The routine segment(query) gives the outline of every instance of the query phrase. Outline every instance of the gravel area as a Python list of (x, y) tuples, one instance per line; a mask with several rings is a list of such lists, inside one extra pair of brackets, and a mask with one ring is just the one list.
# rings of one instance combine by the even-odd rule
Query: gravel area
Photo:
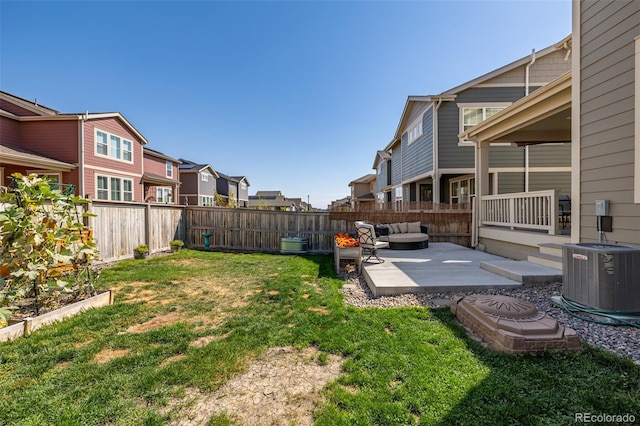
[(640, 366), (640, 328), (629, 326), (614, 326), (587, 321), (577, 318), (551, 303), (551, 297), (561, 295), (561, 283), (557, 283), (531, 286), (515, 289), (476, 291), (472, 293), (418, 293), (395, 296), (387, 296), (375, 297), (368, 287), (363, 277), (359, 276), (352, 264), (346, 264), (339, 275), (346, 281), (340, 292), (344, 297), (345, 304), (361, 308), (372, 307), (386, 308), (411, 306), (440, 307), (448, 305), (453, 297), (471, 294), (498, 294), (520, 298), (526, 300), (559, 322), (562, 326), (575, 330), (579, 335), (582, 341), (628, 358)]

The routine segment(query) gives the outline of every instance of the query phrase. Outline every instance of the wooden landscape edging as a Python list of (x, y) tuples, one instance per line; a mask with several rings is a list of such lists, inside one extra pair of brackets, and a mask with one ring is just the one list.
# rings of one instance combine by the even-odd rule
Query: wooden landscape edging
[(90, 298), (82, 300), (34, 318), (27, 318), (23, 321), (0, 329), (0, 342), (11, 340), (31, 333), (39, 328), (78, 314), (91, 308), (96, 308), (113, 304), (114, 290), (108, 290)]

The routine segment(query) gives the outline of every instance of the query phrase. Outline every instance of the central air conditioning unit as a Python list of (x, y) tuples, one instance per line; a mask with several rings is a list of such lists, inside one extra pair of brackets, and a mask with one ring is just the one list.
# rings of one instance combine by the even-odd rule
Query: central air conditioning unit
[(580, 243), (578, 244), (564, 244), (563, 249), (563, 283), (562, 294), (565, 298), (582, 305), (599, 310), (617, 313), (640, 313), (640, 248), (620, 245), (597, 243)]

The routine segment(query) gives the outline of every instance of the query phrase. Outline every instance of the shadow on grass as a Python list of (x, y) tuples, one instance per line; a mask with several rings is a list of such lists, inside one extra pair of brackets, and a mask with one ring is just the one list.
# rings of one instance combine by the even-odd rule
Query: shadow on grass
[(452, 313), (447, 309), (434, 310), (434, 315), (450, 328), (459, 338), (466, 342), (467, 348), (489, 371), (482, 381), (467, 392), (438, 424), (475, 425), (554, 425), (575, 423), (584, 413), (617, 415), (632, 414), (636, 420), (640, 418), (640, 367), (625, 359), (596, 348), (586, 346), (583, 352), (553, 351), (514, 355), (499, 353), (468, 337), (466, 333), (457, 323)]

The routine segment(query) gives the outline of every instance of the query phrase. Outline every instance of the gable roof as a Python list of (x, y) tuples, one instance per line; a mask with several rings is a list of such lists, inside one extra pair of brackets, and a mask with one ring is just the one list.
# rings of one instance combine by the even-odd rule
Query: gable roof
[(369, 183), (375, 180), (377, 175), (373, 174), (368, 174), (366, 175), (361, 177), (354, 180), (349, 183), (349, 187), (359, 183), (363, 183), (364, 184)]
[(371, 168), (376, 169), (377, 169), (379, 163), (383, 160), (389, 160), (391, 159), (391, 155), (385, 150), (378, 150), (375, 157), (373, 167)]
[(6, 106), (6, 102), (11, 103), (21, 108), (29, 111), (36, 115), (43, 116), (51, 116), (59, 114), (59, 112), (55, 110), (38, 104), (37, 99), (34, 101), (29, 101), (25, 99), (9, 93), (8, 92), (0, 91), (0, 106), (3, 110)]
[(181, 158), (178, 161), (182, 162), (178, 165), (179, 173), (199, 173), (207, 169), (208, 169), (215, 178), (219, 178), (220, 176), (210, 164), (198, 164), (189, 160)]
[(537, 52), (535, 50), (530, 54), (510, 63), (443, 92), (438, 95), (412, 96), (408, 97), (392, 141), (384, 150), (387, 150), (401, 138), (402, 130), (406, 127), (408, 118), (410, 117), (413, 110), (419, 103), (437, 103), (443, 101), (452, 101), (456, 99), (457, 94), (465, 90), (480, 84), (513, 70), (530, 63), (533, 57), (540, 58), (562, 49), (571, 50), (571, 36), (568, 36), (560, 41)]
[(170, 157), (158, 151), (145, 147), (143, 147), (143, 152), (152, 156), (179, 164), (182, 162), (180, 160)]
[[(149, 142), (120, 112), (92, 113), (62, 113), (47, 107), (42, 107), (35, 102), (31, 102), (5, 92), (0, 91), (0, 115), (19, 121), (41, 121), (62, 120), (87, 121), (93, 119), (114, 118), (119, 121), (128, 129), (145, 145)], [(20, 115), (5, 109), (9, 107), (8, 103), (33, 112), (35, 115)]]
[(245, 176), (232, 176), (232, 180), (233, 179), (239, 182), (240, 182), (244, 180), (247, 185), (250, 186), (250, 184), (247, 177)]

